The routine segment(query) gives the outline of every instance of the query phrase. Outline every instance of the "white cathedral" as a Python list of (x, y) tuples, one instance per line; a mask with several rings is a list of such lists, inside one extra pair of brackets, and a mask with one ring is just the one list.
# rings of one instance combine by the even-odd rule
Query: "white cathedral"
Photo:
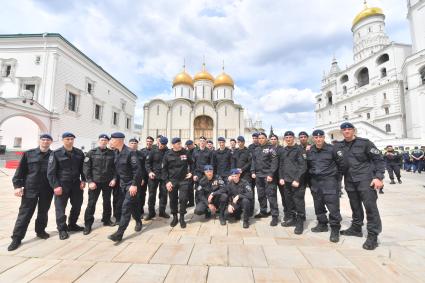
[(154, 99), (144, 105), (143, 125), (142, 136), (152, 136), (165, 135), (169, 137), (179, 137), (184, 141), (191, 139), (197, 142), (200, 136), (204, 136), (208, 139), (216, 141), (218, 137), (225, 137), (228, 143), (230, 138), (235, 138), (238, 136), (244, 136), (248, 143), (251, 138), (251, 133), (259, 131), (265, 131), (262, 127), (262, 123), (258, 118), (254, 121), (246, 115), (242, 106), (234, 102), (234, 82), (230, 75), (226, 74), (223, 67), (223, 72), (214, 78), (206, 69), (205, 63), (203, 63), (202, 70), (193, 77), (187, 73), (184, 66), (181, 73), (177, 74), (172, 83), (172, 90), (174, 98), (172, 100)]
[(407, 6), (408, 10), (407, 17), (409, 21), (412, 41), (412, 45), (391, 42), (385, 31), (385, 16), (381, 8), (367, 6), (366, 2), (363, 10), (354, 18), (352, 26), (353, 40), (353, 55), (354, 63), (342, 71), (334, 58), (329, 72), (322, 78), (321, 93), (316, 96), (316, 128), (324, 129), (328, 139), (342, 139), (338, 126), (344, 121), (350, 121), (356, 126), (358, 135), (368, 138), (381, 147), (390, 144), (397, 146), (425, 146), (425, 0), (407, 0)]

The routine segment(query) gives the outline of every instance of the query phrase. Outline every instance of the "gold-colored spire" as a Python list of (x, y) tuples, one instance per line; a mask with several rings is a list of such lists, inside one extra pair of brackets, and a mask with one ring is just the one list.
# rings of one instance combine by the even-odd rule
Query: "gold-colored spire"
[(205, 61), (205, 55), (203, 56), (202, 71), (198, 73), (194, 76), (194, 80), (195, 82), (201, 80), (208, 80), (213, 82), (214, 81), (214, 77), (207, 71)]
[(215, 78), (214, 83), (214, 87), (223, 86), (231, 86), (233, 89), (234, 87), (234, 82), (230, 75), (226, 74), (224, 71), (224, 61), (223, 59), (222, 66), (222, 73)]
[(172, 87), (173, 86), (180, 84), (188, 85), (193, 87), (193, 80), (191, 76), (186, 72), (185, 65), (185, 57), (183, 60), (182, 72), (176, 75), (173, 81)]

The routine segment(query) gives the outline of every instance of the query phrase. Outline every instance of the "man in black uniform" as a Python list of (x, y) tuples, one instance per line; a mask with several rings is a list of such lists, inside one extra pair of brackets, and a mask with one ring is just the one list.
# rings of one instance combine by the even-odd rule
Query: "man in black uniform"
[(233, 138), (231, 138), (230, 141), (230, 150), (232, 154), (234, 153), (237, 148), (236, 147), (237, 141)]
[(149, 178), (148, 184), (149, 194), (148, 202), (149, 212), (145, 219), (146, 220), (151, 220), (156, 216), (155, 207), (157, 191), (159, 186), (159, 216), (165, 218), (170, 218), (170, 216), (165, 212), (167, 203), (168, 193), (165, 187), (165, 180), (162, 179), (161, 168), (162, 170), (162, 161), (165, 154), (169, 150), (167, 146), (168, 142), (168, 138), (163, 136), (160, 139), (160, 143), (158, 147), (152, 150), (147, 157), (145, 165)]
[(231, 162), (232, 154), (230, 150), (225, 145), (225, 140), (223, 137), (219, 137), (218, 140), (219, 148), (213, 152), (214, 161), (213, 162), (215, 165), (215, 174), (218, 176), (227, 184), (230, 171), (231, 167)]
[[(206, 146), (206, 138), (202, 136), (199, 139), (199, 148), (194, 149), (192, 158), (193, 160), (193, 168), (194, 168), (193, 172), (194, 176), (193, 175), (194, 187), (196, 188), (198, 184), (199, 179), (204, 175), (203, 170), (205, 165), (214, 165), (213, 155), (213, 151), (209, 150)], [(194, 204), (190, 203), (189, 203), (188, 207), (194, 206)], [(196, 196), (195, 194), (195, 198), (196, 200)]]
[(241, 174), (240, 178), (241, 178), (247, 181), (251, 184), (252, 179), (251, 176), (251, 171), (252, 155), (250, 151), (246, 146), (245, 148), (245, 140), (243, 136), (238, 136), (237, 139), (238, 143), (238, 147), (235, 151), (232, 156), (232, 161), (231, 168), (236, 168), (240, 169)]
[[(80, 149), (73, 147), (75, 135), (69, 132), (65, 132), (62, 136), (63, 146), (50, 154), (47, 172), (47, 177), (51, 186), (54, 190), (55, 197), (54, 201), (55, 205), (57, 228), (59, 232), (59, 238), (62, 240), (69, 238), (68, 231), (84, 231), (83, 227), (76, 224), (80, 213), (83, 200), (83, 194), (86, 180), (83, 170), (84, 154)], [(72, 206), (67, 226), (65, 211), (69, 199)]]
[(16, 250), (20, 245), (22, 240), (25, 236), (28, 226), (38, 204), (37, 218), (35, 222), (35, 231), (38, 237), (42, 239), (49, 239), (49, 234), (45, 232), (48, 220), (48, 211), (50, 207), (53, 196), (53, 191), (47, 179), (47, 169), (49, 156), (51, 152), (50, 147), (53, 138), (48, 134), (41, 134), (39, 142), (39, 147), (26, 151), (23, 155), (12, 180), (14, 188), (14, 195), (21, 198), (21, 203), (18, 215), (13, 232), (12, 239), (12, 243), (8, 246), (8, 251)]
[(254, 218), (260, 218), (267, 217), (271, 214), (267, 212), (267, 201), (269, 202), (271, 211), (272, 219), (269, 226), (276, 226), (278, 223), (278, 219), (279, 213), (277, 201), (277, 189), (276, 191), (277, 180), (273, 177), (278, 168), (278, 161), (275, 150), (272, 145), (268, 144), (266, 133), (259, 133), (258, 137), (259, 141), (259, 146), (255, 148), (252, 158), (251, 171), (253, 179), (256, 179), (256, 184), (258, 196), (258, 200), (260, 207), (260, 212)]
[[(343, 164), (343, 155), (342, 151), (336, 151), (332, 145), (325, 143), (325, 133), (321, 130), (315, 130), (312, 135), (315, 143), (307, 153), (307, 163), (311, 184), (310, 188), (313, 197), (315, 212), (318, 222), (316, 226), (311, 229), (312, 232), (328, 232), (328, 222), (331, 228), (330, 241), (335, 243), (339, 241), (340, 225), (342, 218), (340, 212), (340, 205), (338, 185), (338, 175), (342, 172)], [(329, 211), (329, 221), (327, 215), (327, 208)]]
[[(180, 138), (172, 138), (172, 149), (165, 154), (163, 160), (161, 174), (162, 172), (162, 178), (166, 183), (166, 188), (170, 196), (170, 207), (173, 218), (170, 224), (171, 227), (176, 226), (179, 221), (177, 214), (179, 210), (180, 216), (180, 224), (181, 228), (186, 228), (186, 224), (184, 217), (186, 213), (189, 179), (192, 178), (192, 158), (187, 150), (182, 147)], [(178, 211), (178, 203), (180, 207)]]
[[(148, 185), (149, 177), (145, 170), (145, 164), (147, 156), (149, 155), (152, 150), (159, 147), (159, 145), (153, 145), (154, 141), (154, 138), (150, 136), (149, 135), (146, 139), (146, 147), (140, 150), (140, 151), (142, 155), (140, 159), (142, 174), (143, 177), (140, 190), (140, 191), (141, 213), (144, 214), (144, 207), (146, 200), (147, 189)], [(159, 134), (159, 139), (163, 136)]]
[(206, 145), (207, 147), (210, 151), (214, 151), (215, 150), (214, 145), (212, 140), (208, 140)]
[[(258, 132), (257, 134), (256, 132), (252, 134), (252, 142), (248, 147), (249, 150), (252, 156), (254, 153), (255, 148), (259, 146), (258, 139)], [(252, 209), (251, 210), (252, 216), (254, 215), (255, 207), (255, 193), (256, 181), (255, 179), (251, 177), (251, 186), (253, 193)]]
[(118, 230), (107, 238), (113, 241), (117, 242), (121, 241), (124, 233), (130, 221), (132, 215), (136, 220), (135, 231), (139, 233), (142, 229), (142, 224), (140, 206), (138, 194), (138, 184), (140, 184), (143, 177), (140, 163), (136, 151), (132, 150), (124, 144), (125, 134), (118, 132), (111, 134), (111, 143), (115, 151), (115, 159), (114, 161), (116, 174), (120, 181), (120, 188), (123, 192), (124, 198), (122, 206), (122, 210)]
[(204, 168), (205, 176), (200, 179), (198, 186), (196, 189), (198, 197), (195, 209), (193, 214), (200, 215), (206, 214), (205, 215), (206, 218), (210, 218), (212, 213), (216, 215), (218, 210), (219, 218), (221, 225), (226, 225), (225, 216), (224, 216), (228, 198), (224, 191), (225, 183), (221, 177), (214, 174), (214, 169), (212, 165), (205, 165)]
[[(194, 183), (193, 178), (192, 177), (189, 181), (188, 188), (188, 203), (187, 207), (193, 207), (195, 203)], [(194, 142), (191, 140), (187, 140), (185, 143), (186, 149), (193, 158), (194, 149), (195, 150), (196, 148)]]
[(226, 219), (233, 216), (238, 220), (242, 219), (240, 218), (243, 213), (243, 228), (249, 228), (249, 218), (251, 214), (250, 208), (252, 207), (251, 202), (253, 202), (253, 194), (252, 189), (249, 183), (245, 180), (240, 178), (240, 170), (236, 168), (231, 170), (231, 178), (229, 184), (225, 187), (224, 191), (228, 197), (228, 204), (225, 215)]
[(364, 217), (363, 205), (366, 211), (368, 236), (363, 246), (364, 249), (371, 250), (375, 249), (378, 245), (377, 237), (382, 230), (382, 226), (377, 203), (377, 190), (383, 187), (383, 181), (385, 170), (385, 164), (381, 153), (372, 142), (367, 139), (356, 137), (354, 125), (348, 122), (344, 122), (340, 127), (345, 140), (336, 144), (337, 150), (342, 152), (344, 159), (344, 176), (345, 188), (349, 197), (352, 214), (352, 224), (348, 229), (339, 231), (342, 235), (363, 237), (362, 229)]
[[(402, 155), (397, 151), (395, 151), (391, 144), (386, 147), (386, 151), (384, 155), (384, 159), (389, 176), (391, 181), (390, 184), (395, 184), (394, 177), (394, 173), (396, 176), (399, 184), (402, 184), (400, 170), (402, 163)], [(381, 189), (379, 193), (383, 193), (383, 189)]]
[(85, 226), (83, 234), (87, 235), (91, 233), (92, 225), (94, 221), (94, 215), (97, 201), (101, 192), (102, 192), (103, 204), (103, 208), (102, 221), (104, 226), (112, 226), (111, 217), (111, 199), (112, 187), (116, 186), (114, 160), (115, 156), (115, 152), (107, 147), (110, 138), (105, 134), (100, 134), (98, 142), (98, 147), (93, 149), (88, 152), (84, 160), (83, 170), (87, 180), (89, 189), (88, 194), (89, 198), (84, 217), (85, 222)]
[(282, 226), (286, 227), (295, 226), (294, 233), (297, 234), (302, 234), (304, 227), (304, 222), (306, 218), (305, 203), (305, 184), (303, 184), (303, 176), (307, 170), (306, 165), (306, 161), (304, 156), (302, 147), (296, 144), (295, 145), (294, 134), (292, 131), (286, 131), (284, 136), (287, 146), (281, 151), (279, 159), (279, 184), (285, 186), (284, 190), (286, 203), (288, 212), (290, 214), (290, 218), (286, 221), (282, 222)]

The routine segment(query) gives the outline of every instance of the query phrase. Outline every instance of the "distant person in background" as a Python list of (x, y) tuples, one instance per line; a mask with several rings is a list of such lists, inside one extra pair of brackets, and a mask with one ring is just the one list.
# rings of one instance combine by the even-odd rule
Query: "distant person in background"
[[(390, 178), (390, 184), (395, 184), (394, 177), (394, 173), (397, 178), (399, 184), (403, 183), (402, 182), (401, 179), (400, 168), (402, 164), (402, 156), (398, 151), (394, 150), (393, 146), (389, 144), (386, 148), (386, 152), (384, 154), (384, 160), (386, 164), (386, 168)], [(380, 189), (380, 193), (384, 193), (382, 189)]]
[(410, 155), (408, 150), (406, 150), (402, 153), (403, 165), (403, 169), (407, 172), (411, 171), (411, 164)]
[(422, 163), (424, 156), (424, 151), (423, 151), (416, 146), (412, 152), (411, 153), (411, 157), (413, 161), (413, 173), (416, 173), (417, 170), (419, 174), (420, 174), (422, 170)]

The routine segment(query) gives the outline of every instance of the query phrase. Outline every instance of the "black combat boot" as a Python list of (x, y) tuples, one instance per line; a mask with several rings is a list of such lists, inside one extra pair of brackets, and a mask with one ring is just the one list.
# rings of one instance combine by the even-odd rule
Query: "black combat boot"
[(21, 240), (15, 238), (11, 241), (13, 242), (8, 246), (8, 251), (12, 251), (17, 249), (21, 244)]
[(317, 233), (322, 232), (328, 232), (328, 227), (327, 223), (324, 223), (318, 222), (316, 226), (312, 228), (311, 227), (311, 232)]
[(331, 227), (330, 241), (334, 243), (340, 242), (339, 241), (339, 239), (340, 227)]
[(40, 232), (36, 234), (38, 238), (43, 239), (48, 239), (50, 236), (47, 232), (43, 231), (41, 232)]
[(211, 213), (210, 209), (206, 209), (208, 210), (205, 212), (205, 219), (210, 219), (211, 217)]
[(92, 229), (91, 226), (87, 225), (88, 226), (85, 226), (83, 233), (83, 235), (87, 235), (91, 233)]
[(270, 226), (275, 227), (273, 226), (277, 226), (277, 225), (279, 221), (278, 222), (278, 217), (277, 216), (273, 216), (271, 222), (270, 221)]
[(135, 231), (136, 232), (140, 232), (142, 229), (142, 221), (140, 220), (141, 221), (137, 221), (134, 229)]
[(398, 183), (401, 184), (402, 184), (402, 182), (400, 178), (398, 178)]
[(59, 236), (60, 240), (64, 240), (69, 238), (69, 233), (68, 235), (67, 231), (63, 230), (61, 231), (59, 231)]
[(363, 237), (363, 235), (361, 227), (355, 226), (356, 225), (351, 225), (348, 229), (340, 231), (340, 234), (346, 236), (350, 236)]
[(84, 230), (84, 228), (83, 227), (76, 224), (69, 224), (68, 226), (68, 230), (74, 232), (79, 232)]
[(179, 219), (180, 225), (180, 227), (184, 229), (185, 227), (186, 229), (186, 223), (184, 218), (184, 214), (181, 213), (180, 216), (180, 221)]
[(285, 221), (280, 224), (284, 227), (291, 227), (295, 226), (296, 222), (294, 218), (292, 217), (290, 218), (286, 221)]
[(224, 209), (221, 209), (219, 216), (219, 218), (220, 224), (224, 226), (225, 224), (226, 226), (226, 221), (225, 216)]
[(165, 210), (161, 210), (159, 213), (159, 217), (166, 218), (166, 219), (170, 218), (170, 215), (165, 212)]
[(115, 224), (110, 220), (112, 219), (108, 219), (108, 220), (103, 221), (103, 226), (115, 226)]
[(390, 185), (391, 184), (396, 184), (394, 180), (395, 179), (391, 179)]
[(109, 239), (115, 242), (120, 242), (122, 240), (123, 234), (117, 231), (118, 232), (116, 232), (113, 234), (109, 236), (108, 235), (108, 239)]
[(294, 228), (294, 233), (298, 235), (302, 234), (304, 229), (304, 220), (300, 217), (298, 217), (296, 221), (295, 230)]
[(171, 227), (175, 227), (177, 224), (179, 220), (177, 214), (173, 214), (173, 218), (170, 224)]
[(380, 189), (379, 190), (379, 194), (384, 194), (383, 188), (382, 188)]
[(367, 238), (363, 245), (363, 249), (369, 250), (373, 250), (377, 248), (375, 247), (379, 247), (378, 246), (377, 236), (372, 234), (368, 234)]
[(244, 220), (243, 223), (243, 227), (244, 229), (248, 229), (249, 227), (249, 220)]
[(154, 211), (153, 213), (151, 212), (149, 213), (148, 214), (144, 219), (146, 221), (152, 220), (156, 215), (156, 214)]

